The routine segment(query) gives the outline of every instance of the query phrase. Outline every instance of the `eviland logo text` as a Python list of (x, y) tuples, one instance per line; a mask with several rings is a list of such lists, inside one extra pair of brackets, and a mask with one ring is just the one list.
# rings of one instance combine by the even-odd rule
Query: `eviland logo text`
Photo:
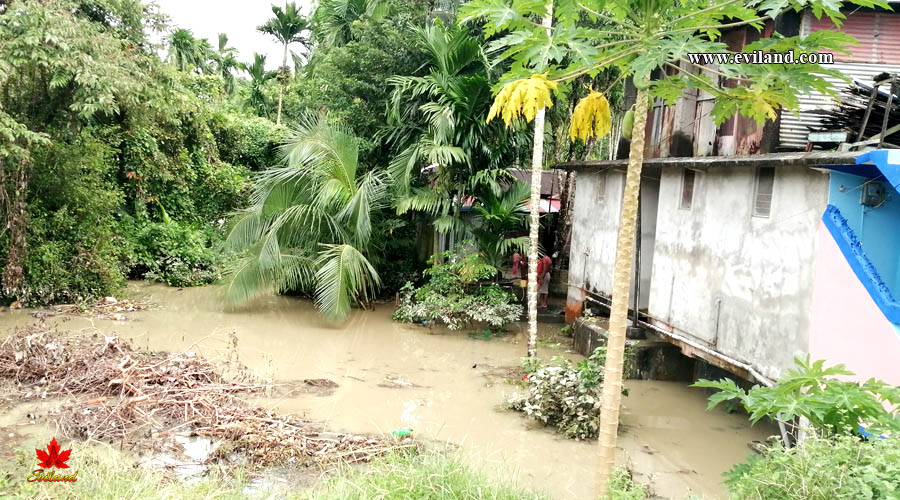
[(52, 472), (52, 468), (67, 469), (70, 467), (65, 463), (70, 459), (71, 449), (60, 451), (60, 447), (54, 437), (47, 446), (47, 451), (36, 449), (37, 457), (39, 461), (38, 465), (39, 469), (34, 470), (27, 478), (28, 482), (77, 482), (77, 471), (70, 475), (63, 475)]

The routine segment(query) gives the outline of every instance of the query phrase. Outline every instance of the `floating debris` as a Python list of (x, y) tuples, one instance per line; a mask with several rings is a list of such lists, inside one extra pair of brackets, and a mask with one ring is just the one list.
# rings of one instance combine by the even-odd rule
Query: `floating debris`
[[(45, 315), (65, 314), (98, 319), (117, 321), (128, 321), (127, 313), (147, 310), (151, 308), (152, 304), (146, 301), (136, 301), (125, 299), (120, 300), (113, 297), (106, 297), (95, 302), (88, 304), (68, 304), (53, 306), (50, 313), (40, 312)], [(31, 314), (36, 317), (38, 313)]]
[(393, 375), (386, 375), (383, 381), (382, 381), (377, 384), (378, 387), (389, 388), (426, 388), (426, 386), (419, 385), (409, 381), (403, 379), (402, 377)]

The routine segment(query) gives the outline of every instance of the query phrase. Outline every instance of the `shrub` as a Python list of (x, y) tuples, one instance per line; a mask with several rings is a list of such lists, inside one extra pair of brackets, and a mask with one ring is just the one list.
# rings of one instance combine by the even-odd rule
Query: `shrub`
[(762, 456), (751, 456), (748, 463), (737, 465), (727, 473), (725, 481), (732, 499), (749, 500), (884, 500), (900, 498), (900, 443), (895, 439), (878, 439), (866, 441), (850, 436), (838, 436), (833, 438), (812, 437), (796, 448), (788, 449), (779, 444), (773, 444)]
[(492, 277), (497, 273), (495, 268), (483, 265), (477, 255), (471, 254), (462, 257), (455, 253), (448, 251), (434, 256), (429, 260), (430, 268), (425, 271), (428, 281), (417, 290), (410, 281), (400, 290), (401, 304), (392, 317), (397, 321), (406, 322), (423, 322), (440, 321), (453, 331), (476, 322), (485, 323), (496, 329), (521, 318), (523, 311), (522, 306), (515, 304), (513, 295), (494, 284), (484, 285), (478, 284), (479, 280)]
[(609, 480), (608, 489), (608, 494), (604, 500), (643, 500), (649, 497), (649, 493), (647, 485), (635, 482), (627, 469), (620, 467), (615, 469)]
[(220, 277), (218, 266), (218, 255), (212, 247), (215, 241), (220, 238), (213, 227), (202, 230), (187, 224), (175, 222), (136, 222), (132, 219), (127, 223), (131, 229), (127, 237), (132, 246), (129, 261), (132, 277), (149, 279), (165, 283), (171, 286), (195, 286), (211, 283)]
[[(25, 287), (18, 299), (31, 304), (66, 303), (78, 302), (116, 292), (125, 282), (124, 269), (120, 261), (121, 250), (114, 240), (115, 228), (114, 212), (123, 200), (112, 178), (114, 150), (97, 138), (101, 133), (97, 131), (86, 131), (54, 143), (50, 148), (34, 152), (39, 168), (33, 168), (32, 190), (29, 194), (27, 244), (24, 265)], [(4, 241), (3, 256), (5, 261), (6, 250)]]
[(597, 387), (585, 383), (578, 370), (567, 363), (560, 365), (553, 365), (540, 368), (530, 375), (526, 374), (528, 393), (524, 396), (515, 396), (508, 401), (510, 408), (524, 413), (529, 417), (539, 421), (545, 425), (554, 427), (567, 436), (578, 440), (591, 438), (597, 435), (599, 421), (600, 399)]
[(854, 376), (842, 365), (826, 368), (822, 360), (811, 362), (809, 358), (796, 357), (795, 362), (796, 367), (783, 376), (774, 387), (755, 386), (748, 391), (741, 388), (732, 380), (724, 379), (717, 381), (702, 380), (693, 385), (720, 390), (709, 397), (709, 409), (725, 401), (738, 400), (750, 415), (750, 420), (756, 422), (766, 417), (789, 422), (798, 417), (805, 417), (819, 433), (826, 436), (837, 435), (857, 435), (861, 425), (867, 426), (869, 432), (878, 434), (888, 432), (895, 436), (900, 435), (900, 416), (894, 411), (887, 411), (885, 404), (895, 409), (900, 403), (900, 389), (873, 378), (863, 383), (840, 380), (835, 376)]
[[(605, 364), (606, 348), (601, 346), (587, 359), (575, 364), (565, 358), (555, 357), (550, 364), (545, 364), (532, 358), (524, 358), (523, 365), (528, 392), (523, 396), (515, 395), (507, 402), (510, 408), (524, 413), (529, 417), (555, 428), (569, 437), (578, 440), (594, 438), (598, 431), (600, 406), (600, 392), (602, 380), (602, 371)], [(633, 364), (634, 353), (632, 349), (626, 348), (626, 372)]]
[(256, 171), (263, 170), (272, 166), (280, 161), (279, 148), (288, 137), (289, 131), (287, 127), (279, 126), (265, 118), (225, 113), (214, 113), (211, 118), (211, 131), (216, 140), (219, 156), (225, 162), (232, 164), (245, 166), (250, 169)]

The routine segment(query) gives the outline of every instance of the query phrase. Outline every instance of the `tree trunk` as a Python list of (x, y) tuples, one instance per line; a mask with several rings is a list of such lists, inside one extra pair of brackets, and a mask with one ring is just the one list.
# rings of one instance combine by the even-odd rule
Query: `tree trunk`
[(287, 66), (288, 44), (284, 45), (283, 61), (281, 67), (279, 70), (279, 95), (277, 113), (276, 124), (280, 126), (281, 122), (283, 100), (285, 83), (286, 79), (282, 73), (286, 70)]
[(639, 90), (637, 95), (634, 126), (626, 177), (617, 246), (607, 349), (602, 391), (602, 401), (599, 430), (599, 468), (597, 478), (597, 496), (603, 498), (608, 492), (608, 481), (615, 466), (617, 433), (622, 386), (629, 294), (634, 256), (637, 211), (639, 198), (646, 122), (648, 111), (648, 91)]
[[(542, 108), (537, 111), (534, 122), (534, 138), (532, 162), (532, 169), (530, 207), (530, 241), (528, 255), (528, 282), (527, 286), (528, 326), (528, 335), (527, 357), (536, 357), (537, 333), (537, 326), (538, 278), (537, 273), (540, 219), (540, 200), (543, 166), (543, 149), (545, 116), (546, 108)], [(548, 38), (551, 34), (553, 5), (552, 1), (547, 3), (547, 13), (541, 23), (547, 29)]]
[[(20, 298), (24, 285), (24, 272), (23, 268), (26, 248), (26, 233), (27, 229), (26, 210), (26, 199), (28, 183), (28, 165), (23, 161), (15, 173), (13, 195), (7, 221), (10, 233), (7, 261), (3, 279), (3, 291), (5, 295), (15, 298)], [(5, 185), (1, 188), (6, 189)]]

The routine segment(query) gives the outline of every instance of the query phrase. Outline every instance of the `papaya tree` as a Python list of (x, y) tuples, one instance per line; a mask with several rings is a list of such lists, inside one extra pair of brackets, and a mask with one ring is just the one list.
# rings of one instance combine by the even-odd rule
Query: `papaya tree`
[[(637, 89), (632, 134), (615, 261), (607, 357), (604, 374), (599, 441), (600, 464), (597, 477), (597, 495), (603, 498), (614, 463), (621, 389), (629, 291), (634, 255), (635, 231), (647, 116), (651, 97), (674, 104), (686, 91), (696, 89), (711, 94), (716, 101), (711, 114), (717, 126), (738, 112), (761, 124), (777, 118), (779, 109), (797, 110), (799, 95), (813, 91), (834, 95), (835, 91), (824, 77), (842, 77), (839, 73), (816, 64), (735, 64), (732, 59), (712, 67), (690, 60), (691, 53), (732, 53), (721, 39), (725, 30), (747, 27), (759, 30), (784, 12), (810, 9), (816, 17), (827, 16), (839, 27), (843, 18), (840, 2), (828, 0), (472, 0), (460, 11), (464, 22), (479, 22), (499, 58), (509, 60), (511, 68), (500, 83), (491, 116), (501, 114), (510, 126), (516, 125), (518, 116), (537, 121), (538, 109), (547, 106), (557, 87), (581, 75), (591, 75), (616, 66), (624, 77), (630, 77)], [(743, 52), (763, 51), (807, 53), (842, 49), (854, 40), (841, 32), (819, 31), (803, 36), (784, 36), (776, 32), (744, 47)], [(593, 89), (574, 110), (570, 137), (584, 139), (609, 131), (609, 107), (603, 94), (608, 89)], [(885, 1), (851, 0), (854, 5), (888, 7)], [(553, 12), (552, 30), (547, 30), (546, 13)]]

